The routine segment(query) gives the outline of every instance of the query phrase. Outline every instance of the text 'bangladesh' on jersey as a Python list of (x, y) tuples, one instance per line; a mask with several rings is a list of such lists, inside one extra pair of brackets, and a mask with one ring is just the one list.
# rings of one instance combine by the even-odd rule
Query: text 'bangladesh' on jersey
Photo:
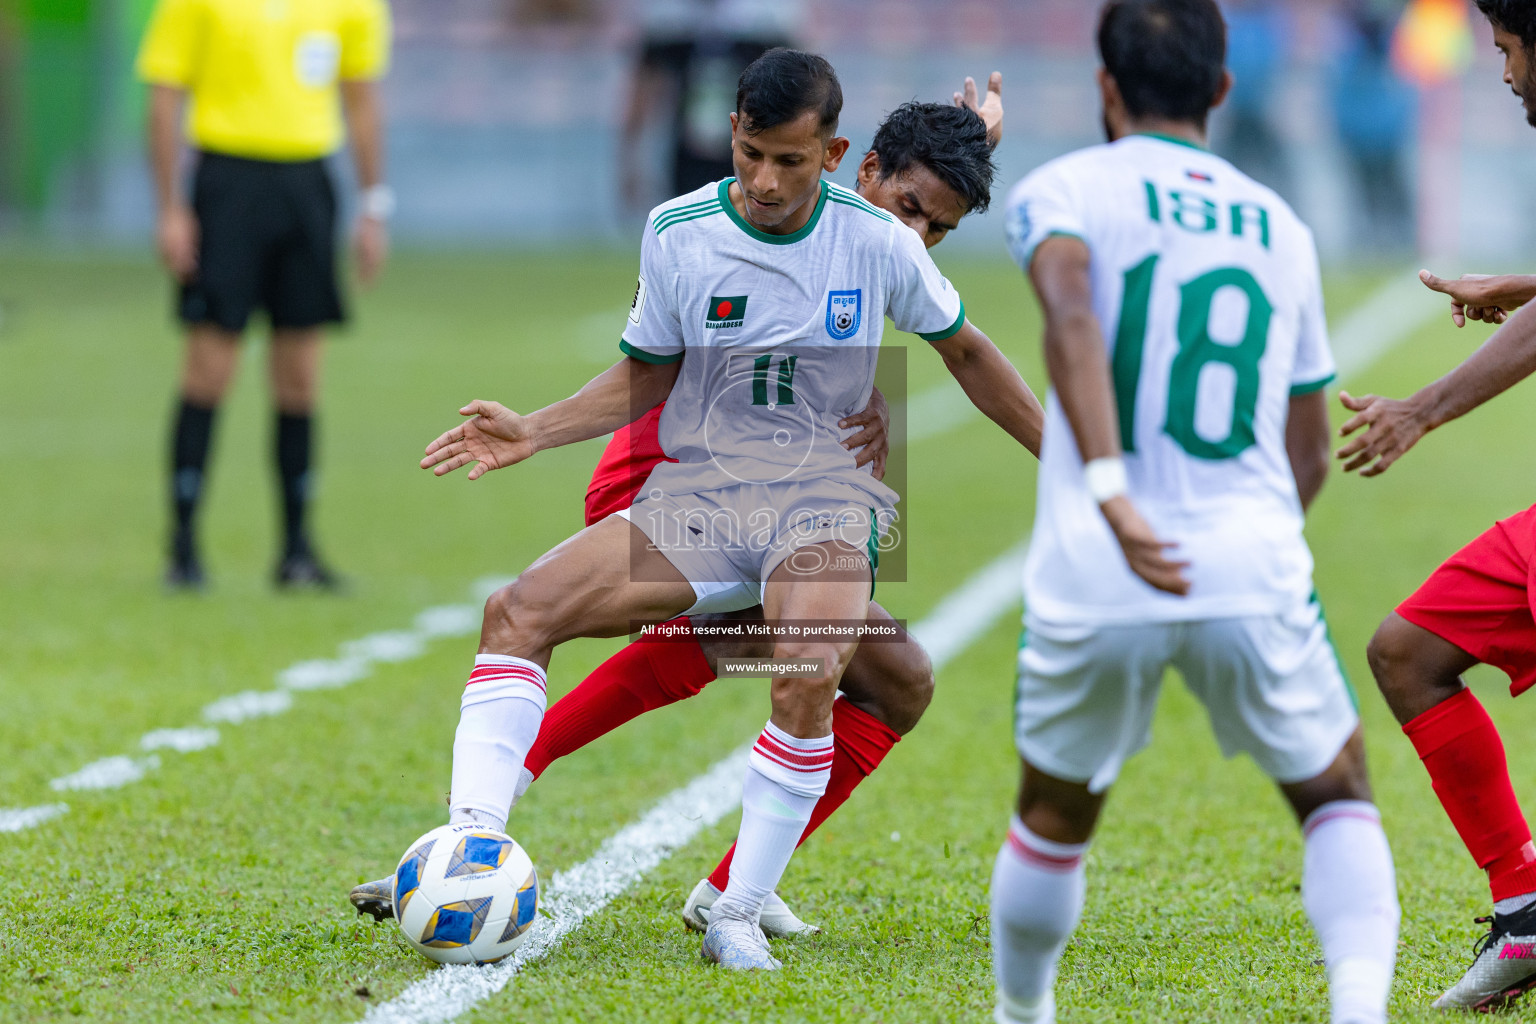
[(1282, 199), (1209, 152), (1176, 140), (1140, 135), (1069, 154), (1038, 169), (1013, 189), (1006, 205), (1011, 254), (1026, 271), (1037, 246), (1054, 234), (1080, 237), (1091, 250), (1094, 308), (1106, 339), (1132, 499), (1161, 538), (1179, 544), (1172, 557), (1190, 562), (1191, 595), (1182, 599), (1157, 592), (1132, 574), (1110, 530), (1086, 490), (1079, 452), (1054, 391), (1048, 396), (1034, 537), (1024, 576), (1029, 615), (1060, 623), (1197, 619), (1278, 612), (1302, 604), (1311, 590), (1312, 559), (1302, 535), (1303, 516), (1284, 440), (1291, 396), (1318, 390), (1333, 378), (1316, 252), (1311, 233)]
[(646, 492), (694, 493), (737, 485), (817, 481), (852, 489), (861, 504), (891, 508), (898, 497), (870, 474), (840, 442), (852, 433), (837, 422), (863, 409), (871, 399), (884, 320), (931, 341), (951, 336), (963, 326), (964, 312), (958, 295), (936, 268), (917, 234), (846, 188), (823, 182), (808, 224), (791, 235), (767, 235), (744, 220), (731, 205), (728, 179), (659, 206), (651, 215), (642, 240), (641, 275), (620, 348), (632, 357), (653, 362), (683, 361), (658, 427), (663, 449), (678, 462), (657, 467)]

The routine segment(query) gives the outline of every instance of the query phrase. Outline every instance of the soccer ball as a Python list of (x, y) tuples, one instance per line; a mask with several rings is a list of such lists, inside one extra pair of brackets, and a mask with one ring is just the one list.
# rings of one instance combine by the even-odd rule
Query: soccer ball
[(537, 914), (539, 882), (530, 857), (517, 842), (505, 834), (475, 823), (463, 823), (435, 828), (410, 845), (395, 871), (393, 892), (395, 915), (407, 942), (433, 961), (448, 964), (490, 964), (508, 957), (525, 940)]

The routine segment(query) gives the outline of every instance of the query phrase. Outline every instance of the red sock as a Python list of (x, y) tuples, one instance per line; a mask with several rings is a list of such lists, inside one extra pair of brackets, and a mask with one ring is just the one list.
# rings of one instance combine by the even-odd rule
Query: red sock
[[(852, 792), (878, 765), (900, 739), (899, 735), (882, 722), (855, 706), (845, 698), (839, 697), (834, 703), (833, 714), (834, 757), (827, 789), (815, 806), (810, 819), (800, 839), (800, 845), (848, 799)], [(722, 892), (729, 882), (729, 871), (735, 850), (734, 842), (708, 880)]]
[(1486, 711), (1470, 690), (1466, 689), (1413, 719), (1403, 727), (1429, 773), (1437, 796), (1476, 863), (1487, 871), (1494, 901), (1536, 891), (1536, 848), (1531, 841), (1531, 833), (1514, 794), (1501, 739)]
[[(639, 715), (691, 697), (716, 677), (698, 643), (691, 638), (632, 642), (593, 671), (578, 686), (555, 702), (546, 712), (536, 741), (525, 761), (525, 766), (537, 779), (552, 762), (588, 744)], [(668, 626), (688, 625), (687, 618), (673, 620)]]

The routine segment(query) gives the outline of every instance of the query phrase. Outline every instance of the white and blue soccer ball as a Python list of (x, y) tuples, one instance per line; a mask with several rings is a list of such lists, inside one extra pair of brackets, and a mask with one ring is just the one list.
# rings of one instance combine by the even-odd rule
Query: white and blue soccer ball
[(540, 885), (530, 857), (510, 836), (474, 822), (437, 827), (413, 843), (402, 858), (395, 873), (393, 894), (396, 918), (407, 942), (430, 959), (445, 964), (491, 964), (510, 956), (527, 937), (537, 915)]

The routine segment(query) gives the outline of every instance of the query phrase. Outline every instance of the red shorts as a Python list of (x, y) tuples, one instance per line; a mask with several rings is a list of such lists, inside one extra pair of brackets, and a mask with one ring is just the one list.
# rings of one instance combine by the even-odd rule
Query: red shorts
[(659, 420), (665, 403), (661, 403), (629, 425), (617, 431), (600, 458), (587, 491), (585, 513), (587, 525), (592, 525), (613, 513), (630, 507), (654, 468), (661, 462), (676, 462), (666, 457), (659, 440)]
[(1536, 626), (1532, 605), (1536, 581), (1536, 506), (1499, 522), (1443, 563), (1396, 611), (1404, 619), (1436, 635), (1481, 661), (1505, 671), (1511, 679), (1511, 694), (1518, 695), (1536, 684)]

